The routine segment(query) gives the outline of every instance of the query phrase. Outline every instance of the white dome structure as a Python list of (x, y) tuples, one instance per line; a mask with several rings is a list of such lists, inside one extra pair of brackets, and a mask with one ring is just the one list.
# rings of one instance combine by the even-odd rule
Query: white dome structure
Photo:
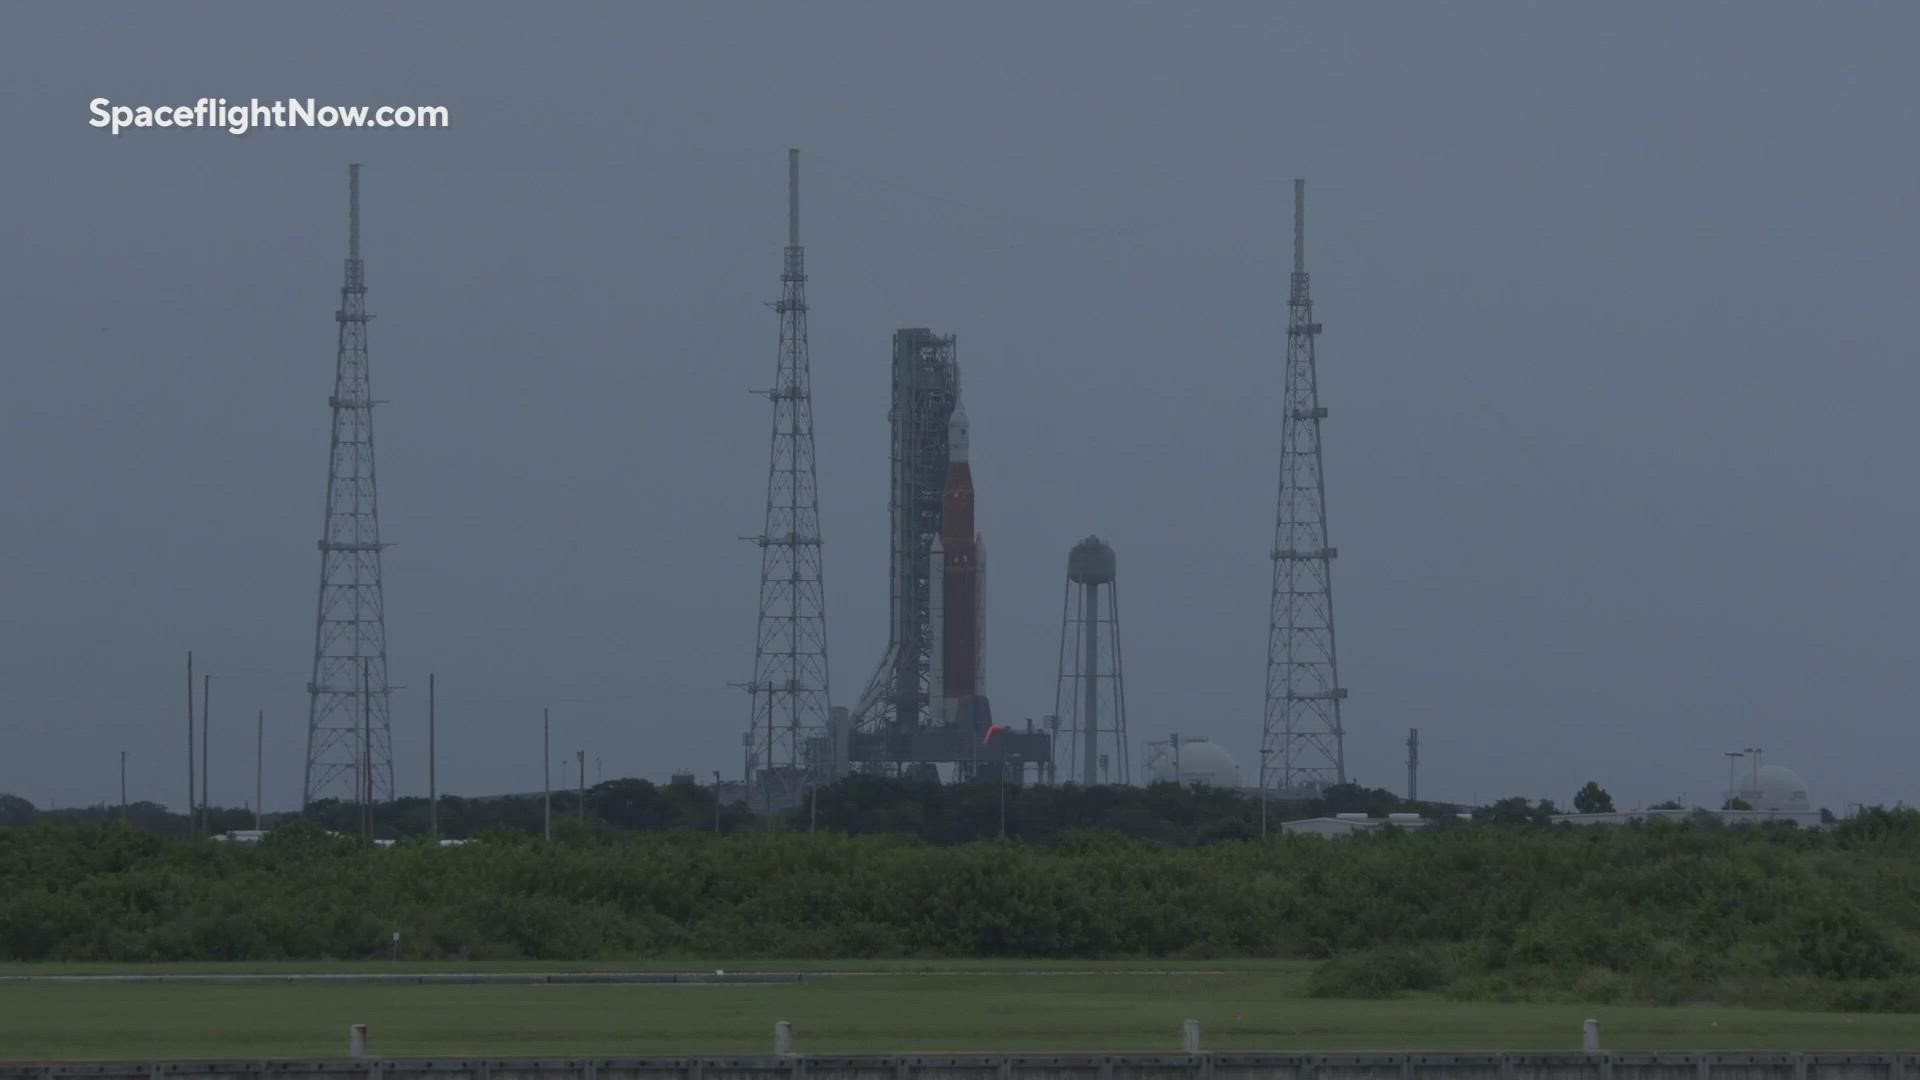
[(1239, 771), (1230, 754), (1219, 745), (1202, 738), (1187, 737), (1179, 740), (1177, 744), (1155, 744), (1150, 750), (1148, 766), (1151, 783), (1177, 783), (1183, 786), (1197, 784), (1234, 789), (1240, 785)]
[(1753, 810), (1776, 812), (1811, 812), (1814, 808), (1805, 782), (1791, 769), (1778, 765), (1766, 765), (1744, 778), (1734, 797), (1745, 803)]

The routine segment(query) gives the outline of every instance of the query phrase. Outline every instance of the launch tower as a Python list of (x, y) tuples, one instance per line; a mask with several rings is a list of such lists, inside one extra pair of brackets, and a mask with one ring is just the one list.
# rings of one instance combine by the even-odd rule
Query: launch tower
[(906, 732), (921, 727), (929, 712), (932, 635), (930, 551), (941, 535), (948, 456), (949, 428), (960, 394), (955, 337), (921, 329), (901, 329), (894, 334), (892, 364), (889, 608), (889, 643), (878, 668), (852, 712), (853, 723), (862, 731)]

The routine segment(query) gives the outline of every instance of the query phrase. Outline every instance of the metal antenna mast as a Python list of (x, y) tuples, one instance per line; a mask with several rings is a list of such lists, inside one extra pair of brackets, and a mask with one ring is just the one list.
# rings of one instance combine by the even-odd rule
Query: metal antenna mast
[(829, 674), (813, 424), (803, 250), (799, 237), (799, 150), (789, 150), (789, 216), (781, 299), (775, 307), (781, 319), (775, 384), (766, 393), (773, 405), (773, 428), (764, 530), (755, 540), (762, 554), (755, 664), (749, 720), (748, 784), (758, 786), (769, 806), (797, 799), (804, 785), (828, 773)]
[(1407, 765), (1408, 774), (1406, 799), (1410, 802), (1418, 801), (1419, 734), (1418, 728), (1410, 729), (1407, 745), (1408, 750)]
[(1304, 255), (1305, 180), (1294, 180), (1294, 242), (1281, 431), (1282, 443), (1273, 564), (1266, 691), (1260, 765), (1262, 790), (1275, 783), (1283, 794), (1305, 794), (1346, 782), (1341, 705), (1348, 693), (1338, 680), (1330, 567), (1338, 551), (1328, 543), (1320, 422), (1329, 415), (1318, 399), (1315, 340), (1322, 328), (1314, 319)]
[(328, 797), (370, 802), (393, 797), (391, 734), (379, 523), (377, 510), (371, 394), (368, 362), (364, 272), (359, 243), (359, 164), (350, 165), (349, 247), (339, 310), (336, 379), (331, 399), (332, 421), (324, 532), (318, 543), (321, 565), (305, 772), (302, 807)]

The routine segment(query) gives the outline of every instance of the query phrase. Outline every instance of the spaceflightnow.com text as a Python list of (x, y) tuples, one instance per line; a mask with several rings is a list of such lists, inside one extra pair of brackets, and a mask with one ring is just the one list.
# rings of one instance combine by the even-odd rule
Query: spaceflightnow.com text
[(126, 105), (113, 103), (110, 98), (98, 97), (89, 101), (90, 127), (106, 129), (116, 136), (129, 129), (216, 129), (240, 136), (256, 129), (286, 128), (331, 129), (404, 129), (449, 127), (449, 109), (444, 106), (341, 105), (319, 104), (313, 98), (280, 99), (265, 103), (256, 97), (245, 102), (230, 102), (224, 98), (201, 98), (190, 105)]

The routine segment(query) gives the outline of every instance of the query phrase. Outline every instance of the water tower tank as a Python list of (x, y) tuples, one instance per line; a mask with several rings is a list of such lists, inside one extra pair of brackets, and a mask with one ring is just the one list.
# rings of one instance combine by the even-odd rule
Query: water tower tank
[(1070, 581), (1080, 584), (1103, 585), (1112, 583), (1116, 577), (1116, 559), (1112, 548), (1096, 537), (1090, 536), (1070, 549), (1068, 575)]

